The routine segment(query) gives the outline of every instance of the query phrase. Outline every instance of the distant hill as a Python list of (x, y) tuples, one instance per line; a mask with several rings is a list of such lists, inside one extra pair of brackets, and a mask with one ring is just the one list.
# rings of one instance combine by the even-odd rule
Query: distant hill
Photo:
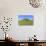
[(31, 20), (26, 18), (22, 20), (28, 21)]
[(33, 25), (33, 21), (29, 19), (26, 18), (22, 20), (19, 20), (19, 25)]

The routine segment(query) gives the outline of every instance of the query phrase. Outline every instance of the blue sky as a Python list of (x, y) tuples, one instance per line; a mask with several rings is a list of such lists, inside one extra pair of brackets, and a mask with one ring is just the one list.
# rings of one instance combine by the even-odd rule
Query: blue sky
[(29, 18), (27, 19), (33, 20), (33, 16), (31, 15), (20, 15), (19, 14), (18, 19), (21, 20), (25, 18)]

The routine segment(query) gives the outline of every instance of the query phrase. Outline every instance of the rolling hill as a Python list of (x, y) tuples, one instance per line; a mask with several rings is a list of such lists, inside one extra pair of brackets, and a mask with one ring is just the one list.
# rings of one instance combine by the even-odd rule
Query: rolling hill
[(19, 25), (33, 25), (33, 21), (29, 19), (26, 18), (22, 20), (19, 20)]

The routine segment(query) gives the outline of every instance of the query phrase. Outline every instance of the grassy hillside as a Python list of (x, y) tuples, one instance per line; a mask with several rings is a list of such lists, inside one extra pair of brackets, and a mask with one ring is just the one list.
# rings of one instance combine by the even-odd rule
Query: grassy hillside
[(23, 19), (25, 20), (19, 20), (19, 25), (33, 25), (33, 21), (28, 19)]

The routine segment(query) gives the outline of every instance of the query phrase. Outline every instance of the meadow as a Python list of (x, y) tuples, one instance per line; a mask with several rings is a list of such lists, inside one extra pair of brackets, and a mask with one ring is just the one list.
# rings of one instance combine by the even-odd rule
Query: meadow
[(33, 25), (33, 20), (25, 19), (17, 21), (19, 22), (19, 25)]

